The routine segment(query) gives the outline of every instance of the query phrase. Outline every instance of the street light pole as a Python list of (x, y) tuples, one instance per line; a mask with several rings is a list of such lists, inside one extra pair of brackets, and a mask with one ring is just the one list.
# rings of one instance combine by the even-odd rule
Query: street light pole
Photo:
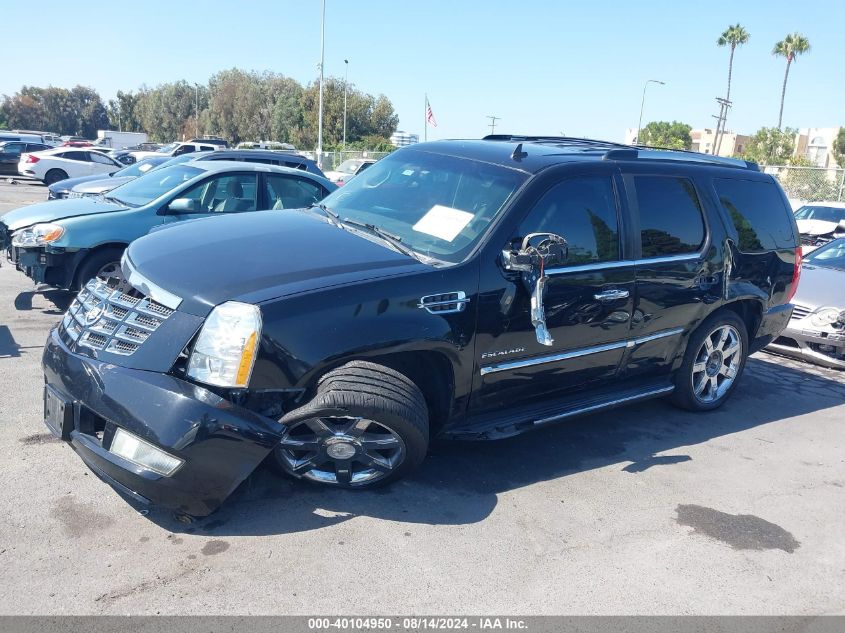
[(640, 134), (642, 125), (642, 121), (644, 106), (645, 97), (647, 88), (650, 83), (654, 83), (662, 85), (665, 85), (665, 82), (658, 80), (650, 79), (645, 82), (643, 92), (641, 104), (641, 108), (639, 118), (637, 130), (636, 140), (636, 144), (641, 145), (640, 138)]
[(347, 107), (348, 85), (348, 67), (349, 63), (347, 59), (344, 59), (345, 67), (344, 99), (344, 108), (343, 131), (343, 150), (346, 151), (347, 131)]
[(319, 104), (318, 127), (317, 156), (317, 163), (322, 169), (323, 127), (323, 109), (324, 77), (325, 24), (325, 0), (322, 0), (321, 42), (321, 55), (319, 67), (320, 72), (319, 81)]

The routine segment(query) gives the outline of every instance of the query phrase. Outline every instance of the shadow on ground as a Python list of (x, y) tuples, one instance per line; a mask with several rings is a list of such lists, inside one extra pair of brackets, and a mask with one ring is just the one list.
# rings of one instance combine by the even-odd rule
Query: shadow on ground
[[(845, 399), (845, 382), (836, 374), (817, 373), (780, 365), (780, 359), (764, 356), (765, 360), (750, 358), (744, 375), (732, 399), (718, 411), (698, 414), (688, 413), (659, 400), (592, 415), (510, 439), (487, 443), (443, 442), (434, 445), (422, 467), (413, 476), (381, 490), (365, 492), (333, 490), (279, 477), (262, 467), (215, 514), (189, 525), (180, 524), (167, 512), (152, 509), (148, 518), (170, 531), (214, 535), (258, 535), (306, 531), (336, 524), (361, 515), (409, 523), (460, 525), (482, 521), (496, 508), (498, 493), (596, 468), (618, 465), (621, 477), (633, 477), (650, 468), (670, 468), (691, 460), (682, 447), (706, 442), (712, 438), (744, 431), (776, 421), (841, 405)], [(761, 450), (765, 450), (766, 440), (761, 438)], [(754, 457), (736, 455), (736, 459), (750, 459)]]
[[(36, 290), (20, 292), (15, 298), (14, 303), (16, 310), (21, 311), (25, 311), (38, 310), (44, 314), (61, 316), (67, 310), (76, 293), (58, 289), (48, 289), (46, 290)], [(46, 305), (37, 308), (33, 307), (33, 299), (36, 297), (44, 297)]]

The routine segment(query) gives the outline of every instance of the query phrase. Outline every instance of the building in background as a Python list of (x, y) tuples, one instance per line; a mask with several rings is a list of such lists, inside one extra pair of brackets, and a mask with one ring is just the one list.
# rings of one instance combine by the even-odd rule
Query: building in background
[[(715, 145), (715, 129), (709, 128), (691, 129), (690, 134), (692, 141), (691, 151), (701, 152), (707, 154), (713, 154)], [(749, 136), (731, 132), (725, 132), (721, 144), (718, 155), (725, 157), (729, 157), (740, 154), (743, 152), (750, 138)], [(624, 142), (627, 144), (634, 144), (637, 133), (637, 128), (628, 128), (625, 132), (625, 138)]]
[(796, 137), (795, 148), (795, 155), (805, 158), (815, 166), (832, 169), (845, 167), (845, 165), (837, 165), (835, 158), (832, 151), (834, 141), (839, 133), (840, 127), (830, 127), (826, 128), (802, 128)]
[(413, 134), (402, 131), (396, 131), (390, 138), (390, 142), (396, 147), (403, 147), (409, 145), (414, 144), (419, 142), (419, 134)]

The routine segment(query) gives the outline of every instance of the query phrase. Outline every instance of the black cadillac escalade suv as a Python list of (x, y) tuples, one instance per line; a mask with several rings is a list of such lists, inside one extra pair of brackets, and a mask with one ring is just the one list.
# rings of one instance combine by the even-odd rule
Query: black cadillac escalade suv
[(131, 244), (122, 263), (124, 280), (90, 280), (48, 339), (44, 352), (46, 422), (96, 473), (125, 494), (194, 516), (209, 515), (265, 458), (287, 474), (328, 485), (365, 488), (401, 476), (420, 464), (433, 437), (493, 440), (617, 405), (665, 395), (692, 412), (720, 407), (736, 386), (748, 355), (773, 340), (788, 323), (801, 264), (797, 233), (788, 202), (776, 182), (749, 163), (691, 153), (645, 149), (583, 139), (495, 136), (480, 140), (432, 142), (398, 150), (311, 209), (238, 215), (190, 222), (145, 236)]

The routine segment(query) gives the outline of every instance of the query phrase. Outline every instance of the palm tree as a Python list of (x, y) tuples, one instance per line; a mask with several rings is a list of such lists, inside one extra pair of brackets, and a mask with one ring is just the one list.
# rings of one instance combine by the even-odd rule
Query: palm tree
[(786, 57), (787, 63), (783, 84), (778, 125), (778, 129), (782, 129), (782, 119), (786, 88), (790, 67), (792, 63), (798, 56), (807, 52), (810, 50), (810, 44), (808, 39), (799, 33), (796, 32), (788, 35), (782, 40), (776, 43), (773, 49), (772, 55)]
[(748, 42), (750, 35), (745, 28), (738, 24), (728, 27), (721, 35), (716, 44), (721, 47), (730, 45), (729, 70), (726, 100), (730, 100), (731, 85), (733, 60), (736, 47), (744, 44)]

